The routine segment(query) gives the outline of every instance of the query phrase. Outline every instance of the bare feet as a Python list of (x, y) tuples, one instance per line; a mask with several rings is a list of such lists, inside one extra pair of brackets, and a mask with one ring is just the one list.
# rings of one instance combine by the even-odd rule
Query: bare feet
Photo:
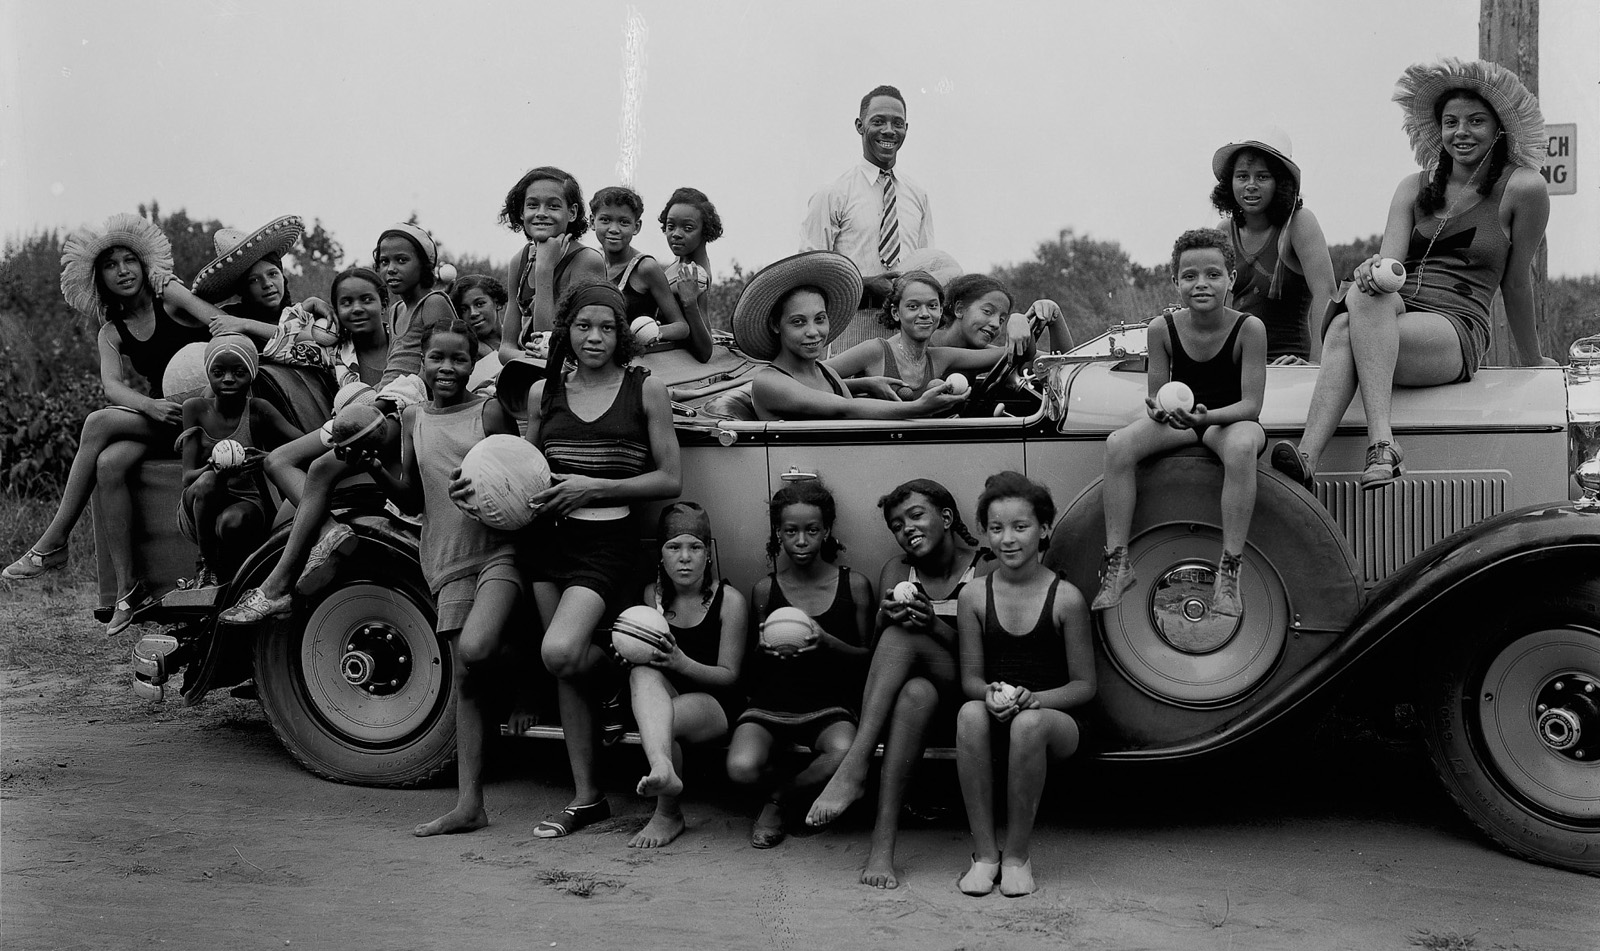
[(869, 851), (868, 859), (860, 877), (861, 883), (877, 888), (894, 889), (898, 887), (898, 882), (893, 865), (893, 847), (881, 848), (875, 840)]
[(490, 823), (486, 813), (482, 806), (470, 809), (459, 806), (450, 812), (429, 822), (417, 825), (413, 830), (413, 836), (424, 837), (445, 834), (454, 834), (471, 832), (485, 827)]
[(673, 841), (685, 830), (685, 821), (680, 811), (664, 816), (659, 810), (644, 827), (628, 843), (629, 848), (647, 849), (661, 847)]
[(767, 802), (756, 820), (751, 833), (751, 845), (755, 848), (762, 849), (771, 848), (782, 842), (786, 835), (783, 827), (781, 807), (778, 802)]
[(847, 776), (842, 770), (835, 773), (808, 811), (805, 821), (808, 826), (817, 827), (825, 826), (835, 820), (864, 794), (864, 785), (860, 780), (852, 776)]
[(684, 785), (669, 762), (655, 768), (640, 780), (636, 787), (637, 794), (641, 796), (669, 796), (676, 797), (682, 793)]

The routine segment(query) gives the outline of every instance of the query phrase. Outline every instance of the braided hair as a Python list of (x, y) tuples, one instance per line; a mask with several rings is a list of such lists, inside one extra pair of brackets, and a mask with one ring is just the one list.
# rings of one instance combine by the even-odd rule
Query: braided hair
[(832, 564), (846, 548), (832, 532), (836, 516), (836, 502), (831, 492), (818, 479), (805, 479), (800, 481), (785, 484), (773, 495), (769, 504), (770, 533), (767, 545), (768, 560), (775, 565), (782, 548), (779, 535), (784, 510), (791, 505), (800, 504), (812, 505), (820, 510), (824, 527), (829, 531), (821, 544), (821, 557)]
[(886, 522), (894, 508), (902, 504), (913, 494), (920, 494), (929, 500), (936, 509), (949, 512), (952, 520), (950, 528), (960, 538), (977, 549), (981, 545), (964, 522), (952, 493), (940, 483), (934, 480), (918, 478), (900, 484), (877, 501)]
[[(1446, 105), (1454, 99), (1470, 99), (1481, 104), (1493, 114), (1500, 127), (1492, 147), (1484, 180), (1478, 184), (1476, 190), (1481, 195), (1488, 196), (1509, 164), (1509, 142), (1498, 114), (1486, 100), (1466, 89), (1454, 89), (1440, 96), (1434, 104), (1435, 123), (1442, 123), (1442, 112)], [(1448, 147), (1442, 144), (1432, 175), (1422, 188), (1416, 201), (1424, 215), (1431, 215), (1446, 206), (1445, 191), (1454, 165)]]

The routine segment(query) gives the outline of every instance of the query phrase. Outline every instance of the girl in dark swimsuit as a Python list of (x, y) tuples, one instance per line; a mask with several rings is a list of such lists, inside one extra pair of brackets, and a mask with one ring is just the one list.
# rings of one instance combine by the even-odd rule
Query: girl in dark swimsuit
[(595, 235), (605, 259), (608, 278), (621, 290), (627, 303), (627, 315), (630, 325), (641, 317), (654, 318), (660, 325), (659, 340), (676, 341), (702, 363), (711, 357), (713, 345), (711, 333), (700, 312), (696, 295), (684, 284), (671, 285), (664, 269), (655, 258), (634, 248), (633, 241), (640, 229), (643, 212), (642, 198), (631, 189), (618, 185), (598, 190), (589, 202)]
[[(957, 885), (964, 894), (987, 895), (998, 883), (1003, 894), (1014, 897), (1035, 891), (1029, 852), (1032, 829), (1043, 790), (1048, 761), (1068, 758), (1078, 749), (1081, 737), (1078, 721), (1069, 711), (1089, 703), (1096, 691), (1096, 676), (1088, 613), (1080, 592), (1041, 562), (1049, 527), (1055, 520), (1055, 507), (1047, 489), (1012, 471), (989, 477), (977, 508), (978, 519), (1000, 563), (982, 584), (967, 585), (960, 594), (957, 619), (962, 690), (967, 699), (957, 719), (957, 769), (973, 839), (973, 864)], [(997, 755), (1006, 757), (1007, 834), (1003, 846), (998, 841), (995, 819), (994, 765)]]

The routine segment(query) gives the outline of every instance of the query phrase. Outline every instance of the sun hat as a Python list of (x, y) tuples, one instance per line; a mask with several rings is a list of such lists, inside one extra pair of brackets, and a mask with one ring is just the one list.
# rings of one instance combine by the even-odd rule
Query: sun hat
[(144, 267), (147, 283), (156, 294), (171, 277), (173, 258), (170, 242), (155, 224), (134, 214), (120, 213), (109, 217), (101, 229), (83, 228), (67, 236), (63, 243), (60, 261), (62, 268), (60, 283), (64, 298), (73, 308), (104, 323), (107, 311), (97, 289), (95, 271), (97, 258), (109, 248), (126, 247), (138, 256)]
[(299, 216), (287, 215), (275, 219), (252, 233), (230, 228), (220, 229), (214, 237), (216, 257), (201, 269), (194, 280), (193, 292), (203, 300), (215, 303), (232, 295), (235, 286), (255, 264), (270, 254), (282, 256), (299, 241), (304, 232), (304, 222)]
[(780, 347), (769, 321), (780, 300), (791, 291), (799, 287), (812, 286), (822, 291), (829, 320), (828, 343), (842, 334), (855, 314), (861, 295), (863, 282), (859, 270), (849, 258), (836, 252), (819, 250), (799, 253), (770, 264), (752, 277), (741, 294), (735, 308), (732, 325), (735, 341), (740, 350), (758, 359), (771, 360), (778, 354)]
[(1230, 142), (1217, 150), (1212, 159), (1213, 176), (1220, 182), (1227, 176), (1235, 154), (1244, 148), (1253, 148), (1271, 155), (1285, 165), (1293, 179), (1297, 190), (1301, 184), (1301, 170), (1292, 158), (1292, 144), (1288, 135), (1282, 130), (1274, 126), (1265, 126), (1257, 137)]
[(1435, 107), (1446, 93), (1460, 90), (1469, 92), (1485, 100), (1495, 112), (1508, 143), (1509, 160), (1515, 165), (1538, 169), (1547, 157), (1547, 140), (1544, 130), (1544, 121), (1538, 100), (1512, 71), (1496, 63), (1485, 61), (1466, 61), (1448, 56), (1435, 63), (1419, 63), (1408, 67), (1396, 84), (1393, 99), (1404, 111), (1403, 127), (1413, 148), (1418, 165), (1427, 169), (1434, 166), (1443, 147), (1443, 139)]
[(420, 250), (424, 259), (424, 270), (434, 274), (439, 264), (438, 244), (428, 231), (416, 225), (405, 223), (390, 225), (380, 234), (374, 250), (374, 261), (377, 257), (377, 248), (385, 237), (393, 235), (403, 236), (411, 240)]
[(901, 255), (898, 268), (901, 273), (909, 273), (913, 271), (923, 271), (931, 275), (943, 285), (947, 285), (956, 278), (962, 275), (964, 271), (956, 260), (948, 252), (931, 248), (919, 248)]

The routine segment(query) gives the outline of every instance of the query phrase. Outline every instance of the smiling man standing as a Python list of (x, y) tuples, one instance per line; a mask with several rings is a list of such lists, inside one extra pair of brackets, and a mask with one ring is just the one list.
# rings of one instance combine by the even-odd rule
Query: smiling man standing
[(862, 100), (855, 127), (862, 140), (862, 160), (813, 195), (802, 228), (800, 251), (833, 250), (848, 256), (866, 278), (863, 302), (884, 300), (889, 290), (889, 279), (883, 275), (900, 271), (900, 261), (908, 252), (933, 246), (933, 226), (928, 194), (918, 185), (896, 172), (896, 159), (908, 131), (905, 100), (897, 88), (885, 85), (874, 88)]

